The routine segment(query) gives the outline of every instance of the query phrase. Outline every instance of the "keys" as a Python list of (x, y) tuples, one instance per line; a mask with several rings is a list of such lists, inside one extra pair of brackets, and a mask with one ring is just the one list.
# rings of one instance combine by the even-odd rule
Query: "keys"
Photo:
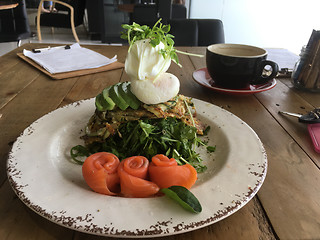
[(299, 122), (306, 123), (308, 124), (308, 128), (309, 134), (312, 140), (313, 145), (316, 152), (320, 153), (320, 108), (316, 108), (308, 113), (303, 115), (300, 114), (287, 112), (283, 111), (279, 111), (280, 114), (288, 115), (290, 116), (297, 117), (299, 121)]
[(316, 108), (308, 113), (303, 115), (300, 114), (287, 112), (283, 111), (279, 111), (280, 114), (288, 115), (290, 116), (297, 117), (299, 121), (299, 122), (311, 124), (318, 123), (320, 123), (320, 108)]

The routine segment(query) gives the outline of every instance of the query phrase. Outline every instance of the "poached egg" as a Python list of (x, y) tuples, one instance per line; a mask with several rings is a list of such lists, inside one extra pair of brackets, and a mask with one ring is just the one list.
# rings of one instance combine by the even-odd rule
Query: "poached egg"
[(161, 41), (156, 47), (151, 47), (149, 38), (135, 42), (128, 53), (125, 63), (125, 70), (131, 81), (131, 92), (142, 102), (148, 104), (156, 104), (168, 101), (169, 100), (177, 95), (179, 91), (180, 85), (179, 79), (171, 73), (166, 73), (171, 63), (171, 58), (169, 55), (164, 58), (160, 51), (160, 50), (165, 48), (164, 44)]
[(179, 79), (174, 75), (166, 72), (159, 75), (156, 81), (144, 80), (135, 80), (131, 81), (131, 90), (134, 95), (142, 102), (148, 104), (156, 104), (168, 101), (169, 100), (177, 95), (179, 91), (180, 85)]

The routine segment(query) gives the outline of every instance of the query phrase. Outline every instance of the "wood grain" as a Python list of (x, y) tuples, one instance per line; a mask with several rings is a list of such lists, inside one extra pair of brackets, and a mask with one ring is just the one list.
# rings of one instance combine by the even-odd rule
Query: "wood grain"
[(295, 94), (299, 96), (306, 101), (315, 108), (319, 108), (320, 106), (320, 93), (318, 92), (312, 92), (298, 89), (293, 86), (292, 81), (290, 78), (287, 78), (283, 79), (278, 79), (278, 83), (280, 81), (284, 84), (289, 88), (291, 89), (289, 90), (295, 93)]

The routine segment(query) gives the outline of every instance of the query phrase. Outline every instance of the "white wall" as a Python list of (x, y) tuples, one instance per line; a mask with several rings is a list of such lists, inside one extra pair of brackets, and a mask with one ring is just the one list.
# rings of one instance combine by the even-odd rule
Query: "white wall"
[(307, 44), (310, 36), (313, 29), (320, 30), (320, 0), (228, 0), (191, 0), (190, 18), (216, 18), (222, 20), (225, 28), (225, 38), (227, 43), (237, 43), (253, 45), (268, 48), (286, 48), (296, 53), (300, 52), (301, 46)]

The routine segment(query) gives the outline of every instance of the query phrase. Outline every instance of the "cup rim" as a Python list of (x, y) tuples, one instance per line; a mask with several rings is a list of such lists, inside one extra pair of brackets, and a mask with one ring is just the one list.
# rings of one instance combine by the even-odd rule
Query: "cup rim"
[[(224, 56), (233, 57), (251, 58), (262, 57), (266, 55), (267, 55), (267, 51), (265, 49), (251, 45), (241, 44), (222, 43), (221, 43), (219, 44), (214, 44), (207, 46), (207, 51), (208, 51), (212, 53)], [(227, 48), (237, 48), (241, 47), (242, 48), (254, 50), (258, 52), (259, 52), (259, 54), (253, 55), (238, 55), (223, 53), (215, 51), (212, 50), (221, 49), (224, 47)], [(216, 49), (211, 49), (214, 48)]]

